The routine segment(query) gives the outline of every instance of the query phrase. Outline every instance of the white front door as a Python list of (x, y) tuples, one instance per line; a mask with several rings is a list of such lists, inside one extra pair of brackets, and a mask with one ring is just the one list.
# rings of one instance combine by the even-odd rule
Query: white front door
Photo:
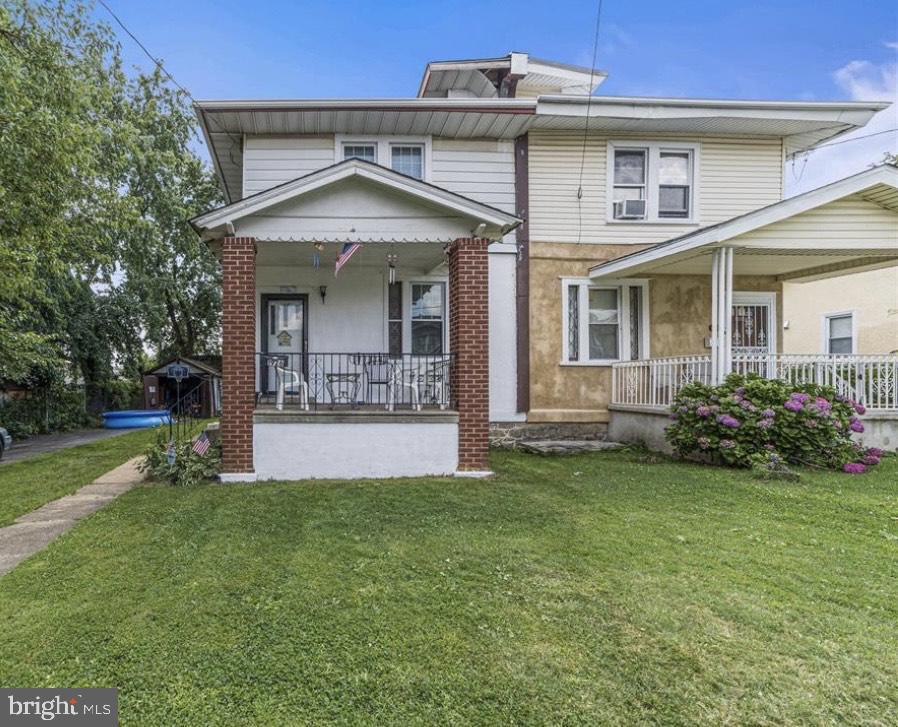
[[(276, 366), (298, 372), (302, 372), (306, 319), (306, 298), (281, 299), (272, 297), (265, 300), (265, 352), (267, 356), (267, 392), (276, 391), (277, 377)], [(288, 392), (292, 393), (292, 377), (287, 377)]]
[(775, 352), (775, 294), (734, 293), (732, 312), (732, 352), (733, 356), (746, 355), (764, 355)]

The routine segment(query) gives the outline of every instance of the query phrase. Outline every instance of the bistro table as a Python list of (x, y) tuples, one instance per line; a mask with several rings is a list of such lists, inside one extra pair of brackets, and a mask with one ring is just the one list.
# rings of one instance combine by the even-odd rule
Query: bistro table
[(361, 380), (361, 374), (354, 372), (343, 372), (339, 373), (329, 373), (325, 374), (326, 388), (332, 404), (343, 403), (349, 403), (353, 408), (356, 406)]

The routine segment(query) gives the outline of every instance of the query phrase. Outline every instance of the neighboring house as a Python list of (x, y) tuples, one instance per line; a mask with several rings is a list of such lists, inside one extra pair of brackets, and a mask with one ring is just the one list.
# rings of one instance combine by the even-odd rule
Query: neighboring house
[[(515, 54), (493, 59), (429, 63), (416, 98), (199, 102), (196, 110), (229, 204), (193, 219), (194, 227), (222, 259), (224, 280), (222, 429), (225, 479), (332, 477), (481, 473), (487, 469), (489, 425), (512, 436), (546, 433), (602, 436), (616, 404), (658, 406), (674, 387), (642, 369), (620, 373), (623, 390), (643, 376), (640, 401), (623, 402), (612, 386), (612, 371), (635, 359), (693, 353), (705, 375), (717, 377), (732, 366), (737, 334), (749, 329), (722, 312), (738, 304), (762, 325), (762, 338), (743, 341), (742, 352), (776, 354), (783, 280), (830, 273), (898, 258), (893, 171), (876, 172), (825, 194), (782, 202), (785, 158), (864, 125), (885, 104), (733, 101), (590, 96), (606, 74)], [(802, 214), (815, 226), (842, 220), (853, 233), (843, 240), (816, 240), (799, 225), (781, 240), (765, 238), (765, 230)], [(860, 230), (841, 199), (868, 208), (877, 223)], [(813, 218), (826, 205), (828, 220)]]
[(805, 283), (788, 283), (784, 286), (783, 335), (783, 351), (787, 353), (864, 354), (898, 353), (898, 266)]

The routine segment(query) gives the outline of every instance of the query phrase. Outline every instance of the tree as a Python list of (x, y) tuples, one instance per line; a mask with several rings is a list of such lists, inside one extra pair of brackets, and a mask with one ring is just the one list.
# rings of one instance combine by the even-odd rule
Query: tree
[(62, 0), (54, 6), (21, 0), (0, 0), (0, 149), (0, 333), (0, 379), (38, 384), (61, 378), (79, 378), (92, 385), (118, 374), (134, 375), (140, 369), (148, 347), (160, 355), (193, 353), (217, 347), (220, 301), (218, 264), (189, 228), (187, 219), (219, 202), (219, 193), (210, 169), (190, 150), (198, 132), (185, 94), (167, 83), (158, 69), (129, 78), (122, 68), (118, 44), (108, 25), (91, 22), (85, 7)]

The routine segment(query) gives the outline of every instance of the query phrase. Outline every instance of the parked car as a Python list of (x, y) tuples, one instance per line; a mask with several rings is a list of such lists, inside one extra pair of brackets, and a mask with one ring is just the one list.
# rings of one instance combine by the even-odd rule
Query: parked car
[(12, 445), (12, 439), (5, 428), (0, 427), (0, 459), (2, 459), (5, 451)]

